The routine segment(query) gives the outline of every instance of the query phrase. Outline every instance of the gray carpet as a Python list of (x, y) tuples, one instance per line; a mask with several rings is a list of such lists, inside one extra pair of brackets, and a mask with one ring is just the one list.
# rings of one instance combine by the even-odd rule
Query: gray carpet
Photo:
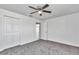
[(0, 55), (78, 55), (79, 53), (79, 48), (77, 47), (67, 45), (58, 43), (52, 41), (42, 40), (38, 40), (33, 42), (20, 46), (18, 46), (7, 49), (1, 52), (0, 51)]

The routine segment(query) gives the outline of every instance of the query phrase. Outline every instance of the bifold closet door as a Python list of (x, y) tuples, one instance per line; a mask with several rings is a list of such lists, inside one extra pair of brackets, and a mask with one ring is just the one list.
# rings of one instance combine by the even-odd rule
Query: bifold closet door
[(3, 34), (0, 33), (1, 36), (0, 37), (1, 38), (0, 41), (0, 50), (1, 50), (12, 47), (18, 45), (26, 44), (27, 43), (37, 40), (36, 33), (36, 25), (35, 27), (36, 23), (36, 19), (35, 21), (29, 18), (25, 19), (21, 19), (8, 16), (3, 16), (1, 17), (0, 18), (0, 24), (1, 22), (0, 27), (3, 29), (1, 30), (0, 30), (2, 33)]
[[(18, 25), (17, 27), (16, 21), (19, 19), (15, 19), (10, 17), (2, 16), (2, 39), (0, 41), (0, 49), (4, 49), (18, 45), (19, 45), (19, 40), (20, 42), (19, 35), (20, 34), (18, 30), (19, 30)], [(17, 21), (17, 23), (18, 23), (18, 22)]]

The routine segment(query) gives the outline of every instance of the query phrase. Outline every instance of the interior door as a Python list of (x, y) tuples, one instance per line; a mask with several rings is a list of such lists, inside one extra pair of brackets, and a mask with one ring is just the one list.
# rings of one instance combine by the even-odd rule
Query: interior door
[(17, 19), (9, 17), (3, 16), (2, 19), (2, 38), (0, 42), (0, 49), (3, 49), (11, 47), (18, 45), (19, 45), (19, 40), (20, 42), (19, 35), (20, 35), (18, 29), (19, 31), (19, 29), (16, 23)]

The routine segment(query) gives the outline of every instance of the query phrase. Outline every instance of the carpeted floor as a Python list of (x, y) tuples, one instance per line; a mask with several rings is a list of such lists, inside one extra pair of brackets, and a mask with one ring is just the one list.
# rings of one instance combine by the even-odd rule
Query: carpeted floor
[(1, 52), (0, 51), (0, 55), (78, 55), (79, 53), (79, 48), (67, 45), (58, 43), (52, 41), (42, 40), (38, 40), (33, 42), (20, 46), (18, 46), (7, 49)]

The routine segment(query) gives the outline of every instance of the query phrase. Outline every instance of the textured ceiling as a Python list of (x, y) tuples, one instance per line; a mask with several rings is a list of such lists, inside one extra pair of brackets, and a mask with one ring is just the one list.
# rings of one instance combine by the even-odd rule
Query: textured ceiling
[(47, 8), (45, 9), (48, 10), (52, 11), (52, 13), (51, 14), (47, 13), (43, 13), (43, 16), (39, 16), (39, 15), (40, 14), (36, 13), (32, 15), (30, 13), (34, 11), (36, 11), (32, 9), (27, 6), (32, 6), (36, 7), (39, 6), (43, 6), (43, 4), (39, 5), (41, 4), (0, 4), (0, 8), (6, 9), (10, 11), (11, 11), (22, 14), (28, 16), (41, 20), (46, 20), (50, 18), (53, 18), (61, 16), (70, 14), (79, 12), (79, 4), (49, 4), (51, 5)]

